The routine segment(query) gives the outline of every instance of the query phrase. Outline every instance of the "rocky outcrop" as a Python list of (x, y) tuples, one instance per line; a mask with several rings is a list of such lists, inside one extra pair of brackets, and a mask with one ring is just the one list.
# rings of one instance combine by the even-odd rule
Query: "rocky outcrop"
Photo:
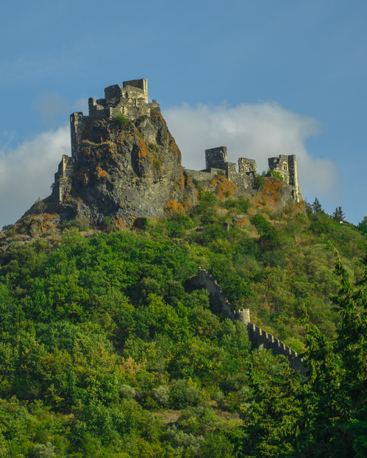
[[(71, 220), (78, 220), (96, 228), (103, 227), (107, 217), (118, 228), (131, 226), (138, 217), (152, 217), (161, 218), (174, 211), (190, 208), (196, 203), (197, 193), (190, 177), (184, 173), (181, 163), (181, 153), (169, 131), (156, 102), (149, 104), (143, 101), (144, 110), (134, 109), (132, 116), (128, 117), (130, 111), (120, 116), (113, 112), (111, 116), (85, 116), (79, 113), (79, 127), (82, 119), (82, 126), (72, 138), (73, 157), (64, 156), (55, 175), (55, 182), (51, 196), (33, 206), (16, 224), (16, 229), (26, 231), (42, 231), (43, 218), (52, 221), (54, 228)], [(75, 113), (72, 117), (72, 135), (75, 130)], [(39, 219), (39, 228), (35, 228), (34, 221)]]

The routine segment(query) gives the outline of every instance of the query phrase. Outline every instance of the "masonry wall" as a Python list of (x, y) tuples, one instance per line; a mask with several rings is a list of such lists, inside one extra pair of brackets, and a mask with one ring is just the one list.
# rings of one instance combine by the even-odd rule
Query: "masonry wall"
[(205, 150), (206, 170), (210, 171), (211, 168), (215, 168), (224, 170), (226, 169), (227, 157), (227, 147), (223, 146), (219, 147), (218, 147)]
[(58, 170), (54, 176), (55, 181), (54, 182), (54, 187), (53, 191), (52, 196), (53, 201), (60, 203), (62, 202), (67, 191), (69, 187), (69, 178), (73, 172), (73, 163), (74, 165), (73, 159), (66, 155), (63, 155), (61, 162), (59, 163)]
[(74, 112), (70, 117), (71, 139), (71, 149), (73, 158), (77, 158), (79, 150), (79, 143), (81, 140), (82, 136), (86, 123), (89, 118), (84, 116), (82, 112)]
[(250, 322), (250, 309), (234, 310), (224, 293), (221, 287), (211, 275), (205, 270), (199, 267), (198, 271), (198, 275), (190, 279), (190, 283), (197, 288), (205, 288), (209, 293), (209, 298), (212, 312), (219, 313), (233, 321), (239, 321), (247, 326), (249, 338), (252, 344), (253, 348), (263, 348), (271, 350), (276, 355), (284, 355), (290, 360), (290, 366), (294, 369), (305, 373), (306, 369), (296, 352), (272, 335), (264, 331)]

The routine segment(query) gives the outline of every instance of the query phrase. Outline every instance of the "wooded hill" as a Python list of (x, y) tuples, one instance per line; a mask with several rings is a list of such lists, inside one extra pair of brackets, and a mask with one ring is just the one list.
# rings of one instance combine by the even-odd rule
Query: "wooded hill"
[[(0, 305), (1, 309), (0, 368), (0, 455), (12, 457), (289, 457), (367, 457), (367, 373), (366, 264), (365, 254), (367, 225), (364, 221), (358, 228), (340, 221), (340, 214), (326, 215), (317, 201), (305, 209), (291, 203), (281, 211), (270, 211), (266, 205), (255, 205), (246, 199), (227, 199), (221, 202), (213, 195), (201, 190), (199, 204), (191, 213), (175, 212), (164, 220), (142, 219), (139, 229), (117, 231), (107, 218), (104, 232), (89, 231), (76, 220), (64, 227), (61, 235), (45, 235), (30, 243), (20, 243), (15, 232), (3, 233), (8, 246), (0, 254)], [(187, 280), (196, 273), (199, 266), (208, 270), (222, 287), (235, 308), (250, 308), (253, 322), (305, 356), (309, 370), (305, 376), (290, 369), (285, 358), (276, 358), (269, 351), (251, 349), (245, 326), (211, 313), (207, 291), (185, 288)]]

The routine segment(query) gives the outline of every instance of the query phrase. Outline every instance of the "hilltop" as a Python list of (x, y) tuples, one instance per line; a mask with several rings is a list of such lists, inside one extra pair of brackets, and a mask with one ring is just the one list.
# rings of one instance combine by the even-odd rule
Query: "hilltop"
[(47, 233), (55, 233), (62, 227), (72, 224), (82, 227), (90, 227), (97, 230), (104, 230), (110, 225), (122, 229), (141, 224), (141, 218), (163, 218), (178, 211), (190, 211), (196, 204), (199, 189), (203, 188), (217, 195), (221, 201), (231, 197), (258, 197), (258, 201), (279, 209), (292, 202), (302, 202), (303, 198), (298, 181), (296, 156), (282, 155), (269, 159), (269, 172), (264, 176), (258, 175), (255, 159), (239, 158), (238, 165), (227, 161), (227, 148), (223, 146), (205, 150), (206, 168), (201, 171), (184, 169), (181, 164), (181, 153), (162, 116), (159, 105), (155, 100), (148, 102), (147, 79), (125, 81), (122, 86), (116, 85), (105, 88), (105, 99), (89, 99), (89, 112), (87, 116), (82, 113), (73, 113), (70, 118), (71, 136), (71, 155), (62, 157), (54, 181), (51, 195), (43, 200), (38, 200), (11, 229), (19, 234), (34, 237)]

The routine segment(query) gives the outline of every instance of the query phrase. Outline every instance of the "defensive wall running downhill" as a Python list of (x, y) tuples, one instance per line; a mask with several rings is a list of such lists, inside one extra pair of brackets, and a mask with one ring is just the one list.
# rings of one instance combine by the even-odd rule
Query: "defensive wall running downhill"
[(211, 275), (205, 270), (199, 267), (198, 274), (189, 280), (189, 284), (196, 288), (205, 289), (209, 292), (209, 299), (212, 312), (219, 313), (233, 321), (240, 321), (247, 327), (249, 338), (253, 348), (263, 348), (271, 350), (274, 355), (284, 355), (289, 359), (290, 365), (293, 369), (304, 373), (308, 369), (302, 364), (302, 360), (298, 357), (297, 353), (278, 339), (250, 322), (250, 309), (246, 309), (234, 310), (224, 293), (221, 287)]

